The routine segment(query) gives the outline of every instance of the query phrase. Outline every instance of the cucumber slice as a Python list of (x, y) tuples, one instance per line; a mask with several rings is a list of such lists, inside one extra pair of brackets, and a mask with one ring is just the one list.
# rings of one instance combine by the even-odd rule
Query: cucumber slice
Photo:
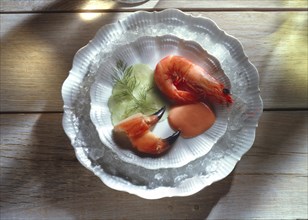
[(146, 115), (151, 114), (167, 104), (166, 100), (160, 95), (158, 90), (155, 85), (154, 80), (154, 72), (148, 65), (142, 64), (135, 64), (125, 69), (124, 73), (121, 78), (117, 80), (113, 88), (112, 94), (108, 101), (108, 106), (111, 113), (111, 118), (114, 125), (126, 118), (134, 114), (138, 113), (142, 113)]

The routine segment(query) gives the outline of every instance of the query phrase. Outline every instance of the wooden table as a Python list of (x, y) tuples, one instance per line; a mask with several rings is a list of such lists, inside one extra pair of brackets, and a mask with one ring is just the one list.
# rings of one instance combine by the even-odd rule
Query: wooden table
[[(268, 0), (264, 1), (202, 0), (151, 0), (143, 4), (133, 5), (117, 4), (110, 0), (71, 0), (67, 1), (55, 0), (1, 0), (1, 169), (1, 219), (206, 219), (308, 219), (307, 202), (307, 111), (307, 0)], [(152, 201), (142, 199), (136, 196), (110, 189), (77, 161), (72, 147), (62, 128), (62, 112), (61, 85), (66, 78), (71, 67), (74, 54), (91, 39), (99, 28), (139, 10), (160, 10), (167, 8), (178, 8), (194, 15), (201, 15), (213, 19), (221, 28), (241, 41), (249, 58), (259, 71), (261, 92), (264, 103), (264, 112), (260, 121), (254, 145), (228, 177), (189, 197), (167, 198)]]

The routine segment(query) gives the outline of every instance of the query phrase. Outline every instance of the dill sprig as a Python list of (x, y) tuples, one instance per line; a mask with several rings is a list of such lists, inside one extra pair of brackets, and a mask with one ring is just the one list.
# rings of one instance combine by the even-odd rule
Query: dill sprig
[(164, 101), (159, 95), (156, 90), (154, 82), (154, 71), (150, 69), (147, 65), (143, 64), (137, 64), (129, 66), (121, 60), (115, 63), (113, 71), (113, 76), (114, 84), (111, 97), (108, 101), (108, 105), (110, 109), (112, 117), (113, 124), (116, 124), (120, 121), (136, 113), (150, 114), (154, 112), (166, 103)]
[(115, 82), (116, 92), (114, 95), (114, 99), (118, 101), (120, 101), (130, 99), (135, 99), (133, 92), (138, 85), (136, 78), (133, 74), (132, 76), (133, 69), (134, 68), (130, 67), (127, 68), (127, 66), (123, 61), (118, 61), (116, 65), (116, 68), (114, 68), (114, 73), (113, 78)]
[(150, 91), (151, 89), (152, 91), (152, 87), (147, 87), (145, 86), (139, 91), (138, 96), (137, 105), (139, 106), (140, 110), (143, 110), (145, 112), (153, 111), (156, 110), (153, 106), (151, 102), (148, 99), (148, 95)]
[(127, 117), (132, 114), (138, 112), (145, 113), (151, 111), (155, 111), (156, 109), (148, 98), (149, 91), (153, 88), (151, 85), (145, 84), (143, 85), (138, 82), (133, 72), (133, 66), (127, 67), (127, 64), (120, 60), (116, 63), (116, 67), (114, 69), (114, 73), (113, 78), (115, 82), (114, 89), (113, 97), (114, 101), (121, 102), (125, 100), (130, 102), (129, 108), (126, 109), (124, 113), (125, 117)]

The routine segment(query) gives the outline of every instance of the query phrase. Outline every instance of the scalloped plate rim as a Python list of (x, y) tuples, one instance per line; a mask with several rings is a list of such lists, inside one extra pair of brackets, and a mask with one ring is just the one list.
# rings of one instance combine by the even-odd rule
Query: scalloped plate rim
[[(226, 177), (227, 175), (218, 178), (207, 185), (205, 185), (195, 190), (185, 193), (180, 193), (172, 191), (169, 195), (159, 194), (150, 190), (146, 189), (147, 194), (145, 197), (144, 191), (142, 187), (138, 188), (138, 190), (133, 190), (130, 188), (124, 187), (120, 187), (110, 184), (112, 183), (108, 180), (113, 177), (107, 173), (103, 173), (103, 175), (98, 174), (93, 167), (89, 166), (87, 163), (91, 161), (87, 158), (86, 154), (80, 155), (77, 153), (78, 148), (74, 144), (74, 138), (77, 136), (71, 132), (73, 126), (71, 124), (67, 124), (67, 120), (69, 120), (69, 106), (66, 106), (67, 98), (64, 93), (64, 89), (67, 83), (71, 78), (73, 73), (76, 68), (76, 60), (79, 56), (83, 56), (86, 51), (91, 49), (91, 42), (97, 38), (107, 27), (112, 27), (117, 22), (114, 22), (109, 24), (102, 26), (97, 32), (92, 40), (90, 40), (88, 44), (78, 50), (75, 55), (73, 59), (73, 65), (70, 71), (68, 76), (64, 82), (61, 89), (62, 97), (64, 101), (64, 110), (62, 122), (63, 127), (66, 134), (70, 139), (73, 147), (75, 151), (75, 154), (80, 163), (99, 177), (102, 181), (104, 183), (111, 188), (122, 191), (137, 195), (137, 196), (148, 199), (157, 199), (165, 197), (182, 196), (186, 196), (191, 195), (201, 190), (212, 183), (222, 179)], [(228, 34), (220, 28), (214, 21), (209, 18), (187, 14), (177, 9), (165, 9), (165, 10), (157, 12), (138, 11), (124, 18), (118, 20), (118, 22), (122, 22), (128, 19), (143, 13), (162, 13), (165, 11), (174, 11), (193, 18), (196, 19), (201, 19), (212, 22), (216, 28), (222, 32), (226, 36), (236, 42), (240, 47), (240, 51), (247, 60), (249, 64), (255, 71), (255, 76), (257, 76), (258, 82), (256, 85), (257, 89), (259, 92), (256, 97), (258, 100), (260, 107), (261, 108), (256, 117), (257, 124), (254, 127), (258, 126), (259, 119), (262, 113), (263, 103), (262, 99), (260, 95), (259, 80), (259, 76), (258, 71), (254, 65), (250, 61), (245, 53), (242, 43), (236, 38)], [(234, 159), (234, 165), (231, 169), (227, 170), (229, 174), (235, 167), (235, 165), (241, 158), (252, 146), (252, 145), (243, 149), (243, 153), (238, 159)], [(256, 130), (255, 128), (252, 135), (252, 142), (254, 142)], [(166, 187), (159, 187), (155, 189), (158, 191)]]

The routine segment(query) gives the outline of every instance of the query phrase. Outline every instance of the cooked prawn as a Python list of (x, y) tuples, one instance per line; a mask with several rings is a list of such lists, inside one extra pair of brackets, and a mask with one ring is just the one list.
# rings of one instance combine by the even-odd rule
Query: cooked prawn
[(165, 106), (157, 112), (149, 116), (146, 116), (140, 113), (138, 113), (127, 118), (120, 122), (114, 127), (113, 131), (115, 135), (124, 135), (129, 141), (132, 146), (140, 152), (153, 155), (157, 155), (162, 153), (169, 149), (171, 145), (175, 142), (178, 137), (180, 133), (179, 131), (174, 133), (174, 134), (167, 138), (163, 139), (160, 138), (150, 131), (150, 128), (156, 124), (162, 116), (165, 110)]
[(177, 104), (193, 103), (194, 102), (203, 101), (207, 99), (221, 103), (232, 103), (233, 101), (229, 89), (225, 88), (223, 84), (219, 82), (205, 70), (184, 57), (171, 55), (164, 58), (157, 64), (154, 75), (154, 79), (157, 86), (166, 97)]

